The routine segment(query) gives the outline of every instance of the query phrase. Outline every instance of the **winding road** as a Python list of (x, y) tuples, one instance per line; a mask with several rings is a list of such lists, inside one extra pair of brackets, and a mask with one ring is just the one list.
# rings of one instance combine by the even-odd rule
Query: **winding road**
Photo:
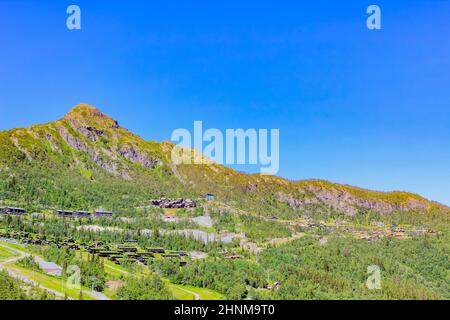
[(1, 247), (9, 251), (17, 254), (19, 256), (0, 262), (0, 270), (6, 271), (11, 277), (18, 279), (26, 283), (31, 284), (52, 293), (59, 297), (65, 298), (63, 297), (66, 296), (62, 293), (46, 287), (27, 277), (19, 273), (12, 268), (6, 265), (16, 262), (21, 259), (30, 256), (36, 257), (32, 255), (25, 252), (8, 246), (0, 244), (0, 248)]
[[(23, 258), (30, 256), (34, 258), (37, 263), (46, 262), (40, 257), (6, 245), (0, 244), (0, 248), (1, 247), (18, 255), (13, 258), (0, 262), (0, 269), (5, 271), (12, 277), (20, 280), (26, 283), (34, 285), (38, 287), (54, 294), (59, 297), (64, 298), (65, 294), (55, 290), (49, 288), (44, 286), (37, 282), (22, 274), (18, 272), (13, 268), (7, 265), (18, 261)], [(83, 290), (83, 293), (93, 297), (98, 300), (111, 300), (101, 292)]]

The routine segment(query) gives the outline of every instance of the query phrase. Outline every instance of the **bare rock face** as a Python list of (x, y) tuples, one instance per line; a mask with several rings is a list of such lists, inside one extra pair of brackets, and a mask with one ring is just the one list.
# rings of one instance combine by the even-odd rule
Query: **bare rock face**
[(127, 173), (120, 171), (117, 164), (114, 160), (114, 157), (108, 156), (103, 152), (95, 147), (91, 147), (84, 141), (72, 135), (63, 125), (57, 128), (60, 135), (65, 142), (71, 147), (77, 150), (88, 154), (90, 159), (108, 172), (114, 175), (124, 179), (129, 180), (130, 178)]
[(181, 198), (173, 199), (162, 198), (154, 200), (150, 200), (150, 204), (157, 207), (164, 208), (192, 208), (196, 207), (196, 202), (191, 199), (185, 199)]
[(349, 215), (353, 215), (357, 213), (357, 208), (354, 207), (356, 200), (348, 194), (341, 192), (337, 192), (334, 190), (320, 189), (318, 190), (312, 190), (320, 202), (324, 203), (337, 211), (341, 211), (345, 212)]
[(84, 152), (88, 152), (89, 149), (86, 143), (75, 137), (71, 134), (69, 132), (64, 126), (59, 126), (57, 129), (60, 135), (65, 142), (71, 147), (77, 150)]
[(275, 195), (279, 201), (288, 203), (292, 209), (296, 210), (300, 208), (303, 204), (303, 201), (296, 199), (290, 195), (281, 192), (277, 192)]
[(94, 142), (97, 142), (99, 138), (100, 137), (105, 135), (105, 130), (100, 130), (95, 128), (91, 126), (86, 126), (88, 127), (75, 127), (75, 129), (86, 137), (90, 140)]
[(253, 192), (257, 190), (258, 186), (258, 184), (252, 183), (245, 186), (245, 191), (248, 192)]
[(132, 146), (126, 146), (119, 149), (118, 148), (118, 153), (124, 158), (130, 161), (135, 163), (139, 163), (146, 167), (150, 168), (154, 168), (162, 162), (158, 159), (154, 159), (143, 152), (140, 151), (136, 149)]
[(134, 163), (138, 163), (148, 168), (154, 168), (161, 163), (160, 159), (156, 159), (149, 154), (130, 144), (123, 146), (118, 145), (120, 135), (124, 134), (129, 137), (130, 135), (126, 129), (120, 128), (117, 121), (99, 111), (97, 108), (88, 105), (82, 104), (72, 109), (63, 119), (74, 130), (81, 135), (73, 135), (65, 126), (61, 126), (57, 129), (64, 141), (71, 147), (82, 152), (89, 154), (90, 159), (112, 174), (125, 179), (130, 179), (126, 169), (128, 166), (124, 159)]
[(275, 194), (276, 198), (280, 201), (288, 203), (292, 209), (299, 210), (308, 205), (313, 204), (323, 204), (337, 211), (339, 211), (351, 216), (356, 214), (361, 210), (370, 210), (370, 211), (382, 214), (389, 214), (396, 211), (426, 210), (428, 206), (426, 202), (410, 197), (405, 202), (385, 201), (378, 199), (372, 199), (369, 197), (360, 197), (340, 188), (325, 188), (314, 186), (310, 186), (305, 189), (308, 195), (305, 194), (303, 198), (299, 199), (289, 194), (279, 192)]
[(410, 198), (412, 199), (408, 199), (407, 204), (408, 207), (414, 210), (424, 210), (428, 207), (427, 204), (418, 200), (414, 199)]
[(390, 203), (379, 200), (370, 200), (361, 198), (344, 191), (335, 189), (310, 188), (310, 191), (312, 191), (320, 201), (336, 210), (345, 212), (349, 215), (353, 215), (358, 212), (358, 208), (370, 210), (377, 213), (386, 214), (396, 211), (405, 211), (413, 208), (404, 207), (395, 203)]

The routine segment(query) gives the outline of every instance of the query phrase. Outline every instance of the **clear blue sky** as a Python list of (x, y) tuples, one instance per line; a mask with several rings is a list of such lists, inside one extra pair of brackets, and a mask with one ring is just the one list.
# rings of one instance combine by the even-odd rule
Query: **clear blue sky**
[[(0, 130), (46, 122), (62, 117), (73, 105), (82, 102), (93, 104), (142, 137), (153, 140), (167, 140), (175, 128), (192, 128), (193, 120), (201, 120), (207, 128), (279, 128), (281, 135), (280, 175), (292, 179), (318, 178), (380, 190), (408, 190), (450, 205), (450, 1), (321, 1), (193, 1), (9, 1), (1, 0), (0, 7)], [(382, 8), (382, 31), (369, 31), (366, 27), (366, 7), (376, 3)], [(82, 31), (69, 31), (66, 27), (66, 7), (71, 4), (80, 5), (82, 12)]]

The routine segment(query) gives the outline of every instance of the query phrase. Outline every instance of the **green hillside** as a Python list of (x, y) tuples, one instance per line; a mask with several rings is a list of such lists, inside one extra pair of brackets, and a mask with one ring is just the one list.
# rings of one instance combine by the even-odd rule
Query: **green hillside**
[(386, 214), (397, 212), (448, 213), (448, 208), (413, 194), (402, 192), (383, 193), (322, 181), (290, 181), (272, 176), (253, 175), (245, 174), (217, 164), (187, 165), (174, 165), (171, 161), (171, 152), (174, 145), (169, 142), (158, 143), (144, 140), (123, 127), (115, 120), (91, 106), (83, 104), (75, 107), (62, 119), (46, 124), (0, 132), (0, 201), (27, 207), (34, 210), (55, 208), (74, 209), (85, 208), (125, 209), (145, 204), (147, 200), (159, 197), (198, 197), (205, 193), (213, 193), (219, 202), (250, 213), (269, 217), (275, 214), (281, 218), (291, 218), (306, 214), (340, 214), (352, 216), (367, 212)]
[[(74, 263), (81, 266), (82, 285), (88, 288), (93, 284), (91, 277), (96, 276), (99, 298), (124, 299), (419, 299), (449, 299), (449, 243), (450, 209), (417, 195), (405, 192), (378, 192), (320, 180), (290, 181), (278, 177), (244, 173), (213, 163), (198, 165), (176, 165), (171, 161), (172, 143), (146, 141), (119, 125), (117, 121), (89, 105), (78, 105), (62, 119), (46, 124), (0, 132), (0, 205), (25, 207), (30, 214), (21, 216), (0, 214), (0, 238), (8, 240), (1, 244), (0, 265), (15, 277), (0, 273), (0, 285), (14, 288), (2, 299), (64, 299), (64, 289), (58, 286), (68, 275), (50, 276), (27, 259), (21, 260), (19, 254), (30, 253), (66, 268)], [(215, 194), (214, 200), (200, 200), (196, 208), (150, 208), (149, 200), (163, 197), (199, 199), (207, 193)], [(68, 219), (49, 213), (54, 209), (91, 210), (101, 208), (114, 211), (113, 217)], [(381, 272), (382, 289), (369, 289), (367, 283), (369, 266), (377, 266)], [(40, 287), (29, 288), (19, 280), (25, 277), (36, 279)], [(68, 296), (77, 299), (89, 299), (89, 294), (72, 293)], [(160, 247), (166, 253), (148, 254)], [(200, 223), (201, 219), (213, 221), (209, 224)], [(193, 234), (208, 236), (207, 241)]]

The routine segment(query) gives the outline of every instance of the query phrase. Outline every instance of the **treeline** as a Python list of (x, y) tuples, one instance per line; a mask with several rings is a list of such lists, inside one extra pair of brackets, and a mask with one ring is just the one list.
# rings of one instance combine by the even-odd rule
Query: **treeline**
[(173, 300), (174, 298), (167, 285), (159, 276), (155, 275), (151, 275), (143, 278), (132, 277), (128, 277), (125, 284), (117, 290), (117, 296), (123, 300)]

